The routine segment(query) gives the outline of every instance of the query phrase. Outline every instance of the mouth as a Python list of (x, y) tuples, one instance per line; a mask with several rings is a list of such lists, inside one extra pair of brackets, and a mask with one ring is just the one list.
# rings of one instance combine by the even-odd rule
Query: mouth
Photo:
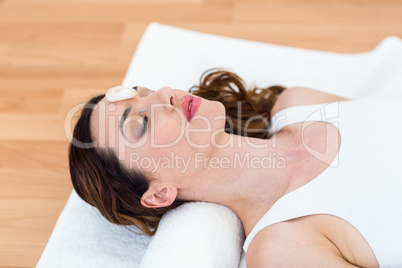
[(183, 113), (189, 122), (191, 121), (199, 107), (201, 102), (201, 98), (190, 95), (185, 95), (187, 96), (184, 96), (182, 101), (181, 106)]

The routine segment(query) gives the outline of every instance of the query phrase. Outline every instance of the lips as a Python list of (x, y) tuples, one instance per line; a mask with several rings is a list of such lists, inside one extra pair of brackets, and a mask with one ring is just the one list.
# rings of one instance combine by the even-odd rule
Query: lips
[(190, 95), (185, 95), (187, 96), (184, 96), (182, 101), (181, 106), (183, 113), (189, 122), (191, 121), (199, 107), (201, 102), (201, 98)]

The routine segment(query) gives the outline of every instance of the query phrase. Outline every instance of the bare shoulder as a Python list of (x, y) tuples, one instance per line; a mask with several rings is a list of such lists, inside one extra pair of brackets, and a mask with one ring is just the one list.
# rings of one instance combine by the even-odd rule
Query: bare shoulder
[(270, 114), (273, 115), (277, 112), (283, 109), (294, 106), (301, 105), (307, 105), (338, 101), (346, 101), (350, 99), (344, 97), (324, 92), (309, 88), (303, 87), (291, 87), (283, 91), (279, 96)]
[(255, 236), (248, 249), (246, 256), (247, 268), (280, 267), (356, 267), (345, 260), (339, 252), (335, 245), (319, 232), (315, 232), (313, 228), (306, 228), (302, 226), (304, 224), (295, 224), (292, 222), (284, 222), (272, 225), (262, 230)]

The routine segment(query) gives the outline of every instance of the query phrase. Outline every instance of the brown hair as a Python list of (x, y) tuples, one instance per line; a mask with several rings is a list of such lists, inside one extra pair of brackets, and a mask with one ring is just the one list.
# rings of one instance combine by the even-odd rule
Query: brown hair
[(98, 102), (103, 99), (104, 95), (100, 95), (89, 100), (82, 110), (73, 132), (73, 139), (69, 147), (69, 165), (72, 183), (75, 190), (82, 199), (91, 205), (96, 207), (106, 219), (113, 223), (123, 225), (135, 225), (144, 233), (151, 236), (155, 233), (160, 219), (165, 212), (182, 204), (183, 201), (175, 201), (170, 207), (154, 208), (147, 208), (143, 206), (140, 201), (141, 197), (149, 187), (148, 180), (140, 171), (126, 168), (118, 159), (115, 153), (109, 149), (100, 149), (94, 144), (90, 127), (90, 119), (93, 109)]
[(244, 81), (234, 73), (222, 70), (215, 69), (211, 69), (204, 72), (200, 79), (200, 85), (191, 87), (190, 93), (206, 99), (218, 101), (224, 105), (226, 112), (226, 120), (225, 131), (229, 133), (250, 137), (265, 139), (269, 138), (268, 131), (271, 116), (270, 112), (279, 95), (285, 88), (281, 86), (273, 86), (265, 88), (254, 87), (248, 90)]
[[(91, 205), (96, 207), (105, 218), (113, 223), (126, 226), (135, 225), (144, 233), (151, 236), (156, 232), (160, 219), (164, 213), (180, 205), (186, 201), (176, 200), (170, 207), (154, 208), (147, 208), (142, 205), (140, 199), (149, 187), (148, 181), (152, 178), (147, 178), (141, 171), (126, 168), (118, 159), (115, 153), (111, 150), (98, 148), (93, 141), (90, 126), (90, 120), (93, 109), (98, 102), (105, 97), (100, 95), (89, 100), (82, 110), (73, 132), (73, 138), (69, 147), (69, 165), (72, 183), (75, 190), (82, 199)], [(263, 89), (255, 88), (248, 92), (243, 80), (233, 73), (221, 70), (208, 70), (201, 78), (200, 85), (193, 88), (189, 91), (199, 96), (211, 100), (216, 100), (222, 102), (226, 108), (227, 117), (232, 121), (226, 131), (235, 134), (252, 136), (262, 138), (268, 138), (266, 131), (259, 134), (255, 132), (249, 133), (248, 129), (266, 129), (272, 107), (277, 97), (285, 88), (277, 86)], [(259, 119), (250, 123), (247, 119), (255, 115)], [(241, 114), (237, 114), (240, 106)]]

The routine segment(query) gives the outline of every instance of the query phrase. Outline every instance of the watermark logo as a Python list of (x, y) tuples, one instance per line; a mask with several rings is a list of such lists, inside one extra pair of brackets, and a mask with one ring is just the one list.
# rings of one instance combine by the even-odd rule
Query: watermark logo
[[(329, 154), (333, 153), (333, 148), (339, 148), (338, 139), (331, 136), (325, 137), (326, 142), (324, 150), (316, 150), (305, 142), (305, 133), (308, 126), (318, 121), (322, 121), (330, 123), (339, 129), (339, 102), (335, 102), (317, 106), (311, 113), (304, 116), (304, 120), (300, 121), (300, 115), (282, 113), (273, 120), (271, 125), (268, 119), (259, 115), (244, 120), (240, 103), (237, 104), (238, 114), (236, 122), (222, 114), (214, 116), (202, 115), (198, 114), (192, 118), (192, 122), (202, 122), (203, 127), (196, 128), (187, 122), (187, 119), (179, 108), (164, 104), (151, 104), (149, 115), (149, 132), (140, 139), (132, 141), (122, 138), (118, 131), (121, 127), (122, 115), (115, 113), (117, 105), (101, 102), (96, 105), (87, 104), (85, 109), (91, 109), (92, 113), (96, 112), (98, 121), (94, 122), (97, 126), (96, 141), (88, 143), (82, 142), (73, 137), (72, 128), (74, 118), (85, 106), (81, 104), (72, 107), (65, 117), (65, 135), (72, 145), (81, 148), (107, 147), (116, 149), (120, 160), (125, 161), (128, 155), (131, 166), (139, 165), (151, 168), (155, 167), (176, 166), (183, 170), (187, 170), (191, 161), (201, 164), (196, 155), (189, 159), (185, 159), (177, 154), (168, 159), (153, 159), (141, 158), (139, 154), (130, 152), (147, 145), (152, 149), (160, 149), (173, 148), (184, 139), (195, 152), (212, 146), (218, 149), (241, 147), (244, 141), (251, 148), (269, 150), (267, 143), (256, 142), (257, 140), (246, 136), (252, 133), (267, 133), (271, 135), (285, 126), (294, 122), (302, 123), (302, 143), (304, 147), (310, 154), (336, 168), (339, 162), (339, 155), (332, 161), (327, 160)], [(271, 162), (279, 157), (265, 157), (256, 159), (246, 155), (241, 157), (236, 155), (229, 161), (225, 159), (201, 159), (206, 163), (210, 164), (211, 168), (217, 167), (222, 168), (229, 166), (233, 167), (260, 168), (275, 167), (279, 169), (283, 161)], [(171, 109), (178, 119), (171, 127), (177, 129), (175, 137), (171, 137), (168, 143), (158, 143), (155, 137), (165, 133), (155, 133), (156, 125), (161, 117), (155, 118), (156, 114), (165, 109)], [(232, 135), (223, 143), (219, 143), (217, 138), (221, 132), (225, 131), (230, 134), (234, 134), (235, 129), (242, 129), (245, 136)], [(131, 115), (127, 120), (131, 122), (143, 123), (144, 118), (140, 115)], [(202, 143), (193, 140), (193, 134), (203, 135), (210, 138)], [(275, 148), (278, 144), (275, 135), (271, 137), (271, 148)], [(225, 128), (214, 128), (214, 124), (225, 120)], [(252, 127), (254, 121), (263, 122), (262, 127), (256, 128)], [(126, 154), (128, 149), (131, 154)]]
[(234, 168), (249, 169), (272, 169), (276, 168), (281, 169), (286, 169), (286, 159), (283, 157), (277, 156), (276, 153), (268, 152), (263, 157), (251, 156), (249, 152), (244, 154), (236, 153), (230, 157), (225, 156), (221, 157), (207, 156), (203, 153), (196, 153), (192, 156), (184, 156), (171, 152), (169, 156), (159, 157), (142, 157), (139, 153), (130, 153), (129, 168), (136, 169), (144, 169), (148, 170), (152, 173), (159, 172), (163, 172), (163, 170), (175, 169), (180, 171), (180, 173), (184, 174), (190, 169), (207, 169), (211, 170), (216, 169), (230, 169)]

